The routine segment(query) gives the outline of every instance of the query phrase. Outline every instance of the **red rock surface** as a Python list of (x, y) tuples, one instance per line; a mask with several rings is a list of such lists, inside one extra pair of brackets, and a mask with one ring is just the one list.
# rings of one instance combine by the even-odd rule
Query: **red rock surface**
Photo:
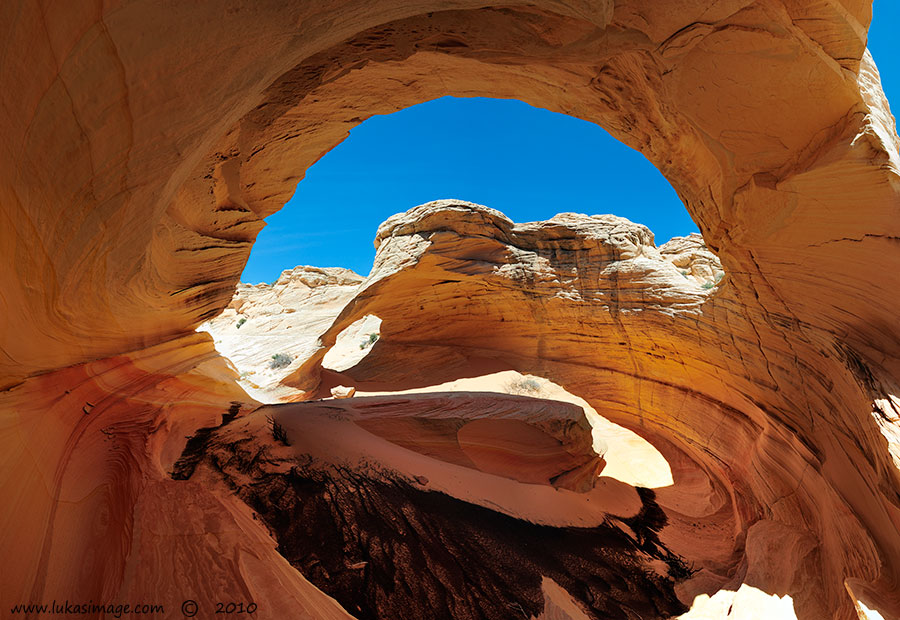
[[(301, 575), (276, 548), (268, 531), (218, 477), (172, 480), (166, 475), (189, 437), (216, 424), (234, 401), (252, 406), (206, 337), (191, 332), (227, 306), (263, 218), (282, 207), (306, 169), (364, 119), (444, 95), (509, 97), (598, 123), (653, 162), (672, 183), (727, 275), (717, 288), (703, 290), (654, 253), (646, 229), (574, 217), (518, 228), (492, 212), (466, 209), (395, 219), (381, 233), (382, 266), (335, 325), (369, 308), (383, 318), (382, 337), (359, 365), (346, 371), (364, 381), (403, 386), (428, 377), (514, 367), (553, 379), (657, 444), (671, 462), (675, 485), (654, 499), (668, 517), (659, 540), (702, 570), (678, 587), (685, 604), (697, 593), (737, 592), (721, 613), (754, 613), (749, 588), (775, 598), (801, 618), (853, 618), (857, 599), (887, 618), (900, 617), (900, 506), (897, 439), (900, 324), (896, 321), (900, 192), (898, 138), (873, 62), (865, 49), (870, 0), (578, 1), (447, 2), (203, 3), (45, 3), (11, 0), (0, 5), (0, 317), (0, 557), (4, 558), (1, 604), (69, 599), (164, 601), (172, 611), (186, 598), (254, 597), (263, 617), (345, 617), (345, 612)], [(528, 608), (577, 609), (565, 578), (529, 575)], [(314, 367), (300, 379), (315, 384)]]
[(269, 529), (283, 557), (356, 616), (408, 619), (439, 617), (507, 618), (519, 612), (537, 617), (548, 607), (543, 578), (559, 583), (579, 601), (572, 606), (598, 618), (637, 612), (646, 617), (668, 616), (685, 608), (675, 595), (674, 582), (685, 578), (687, 566), (658, 540), (655, 532), (664, 524), (652, 491), (635, 489), (618, 481), (586, 475), (597, 470), (601, 460), (591, 451), (586, 422), (578, 407), (555, 401), (486, 393), (435, 393), (319, 401), (267, 407), (223, 425), (187, 447), (175, 468), (177, 477), (237, 495), (250, 506)]
[[(816, 614), (824, 617), (852, 607), (843, 582), (851, 575), (886, 569), (893, 563), (895, 500), (891, 451), (899, 448), (892, 435), (877, 432), (893, 423), (851, 415), (863, 393), (876, 387), (875, 371), (848, 344), (827, 333), (791, 323), (758, 304), (748, 305), (738, 286), (742, 277), (731, 273), (709, 290), (687, 277), (655, 248), (648, 229), (614, 216), (560, 215), (546, 222), (516, 224), (493, 209), (456, 201), (437, 201), (390, 218), (378, 231), (375, 265), (370, 276), (322, 339), (322, 349), (284, 381), (315, 396), (336, 382), (363, 390), (405, 389), (481, 374), (486, 367), (505, 367), (544, 376), (585, 399), (600, 414), (651, 439), (671, 462), (675, 486), (659, 490), (658, 501), (673, 523), (660, 534), (674, 552), (690, 557), (701, 573), (683, 587), (687, 597), (721, 588), (735, 593), (744, 583), (771, 594), (788, 592), (797, 615)], [(361, 362), (341, 373), (321, 370), (320, 361), (342, 329), (368, 313), (381, 317), (381, 336)], [(719, 538), (697, 549), (699, 530), (716, 531)], [(844, 438), (853, 419), (855, 441), (848, 445)], [(873, 442), (867, 451), (859, 443), (867, 433)], [(695, 249), (707, 265), (716, 258)]]

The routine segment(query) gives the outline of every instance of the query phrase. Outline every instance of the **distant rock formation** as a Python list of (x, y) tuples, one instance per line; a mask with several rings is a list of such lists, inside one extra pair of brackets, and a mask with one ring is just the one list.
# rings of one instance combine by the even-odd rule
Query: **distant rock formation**
[(697, 233), (693, 233), (684, 237), (674, 237), (658, 248), (662, 257), (670, 262), (678, 268), (684, 277), (692, 279), (707, 289), (719, 283), (725, 274), (719, 260), (713, 253), (709, 251), (701, 235)]
[[(316, 350), (316, 341), (352, 297), (364, 278), (347, 269), (300, 266), (283, 272), (274, 284), (238, 284), (233, 298), (223, 313), (197, 328), (212, 335), (217, 349), (235, 365), (242, 385), (262, 401), (290, 396), (290, 392), (272, 387), (287, 374)], [(285, 356), (286, 364), (272, 363), (275, 355)]]
[[(375, 241), (377, 252), (372, 272), (335, 322), (321, 337), (321, 348), (282, 382), (319, 396), (320, 364), (340, 333), (363, 316), (377, 315), (384, 321), (382, 335), (362, 361), (341, 373), (324, 373), (337, 381), (343, 376), (367, 388), (406, 389), (476, 374), (484, 368), (503, 369), (512, 367), (508, 356), (538, 355), (538, 351), (564, 337), (573, 348), (580, 337), (596, 351), (596, 345), (630, 338), (619, 334), (630, 318), (642, 312), (656, 321), (698, 315), (715, 290), (699, 286), (696, 278), (685, 278), (669, 256), (664, 257), (653, 243), (653, 235), (646, 227), (613, 215), (556, 214), (551, 220), (518, 224), (492, 208), (456, 200), (439, 200), (391, 217), (380, 226)], [(690, 243), (689, 264), (719, 265), (715, 256), (699, 243)], [(621, 342), (615, 359), (629, 359), (636, 343)], [(385, 355), (385, 350), (403, 345), (406, 363)], [(495, 351), (497, 338), (509, 344)], [(480, 353), (474, 361), (467, 352), (470, 348)], [(560, 350), (555, 359), (566, 359)], [(595, 332), (585, 331), (593, 323)]]

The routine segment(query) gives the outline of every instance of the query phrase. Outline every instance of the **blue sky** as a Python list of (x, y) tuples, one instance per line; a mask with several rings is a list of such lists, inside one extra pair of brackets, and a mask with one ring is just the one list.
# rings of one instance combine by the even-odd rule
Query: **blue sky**
[[(353, 129), (350, 136), (310, 168), (286, 207), (267, 219), (267, 225), (259, 235), (241, 279), (246, 282), (273, 282), (283, 270), (299, 265), (343, 266), (366, 276), (375, 257), (372, 242), (377, 226), (390, 215), (438, 198), (457, 198), (492, 206), (518, 222), (546, 219), (560, 212), (613, 213), (648, 226), (655, 233), (658, 246), (674, 236), (698, 230), (669, 183), (643, 156), (612, 138), (599, 126), (512, 100), (442, 98), (384, 116), (374, 116)], [(900, 109), (900, 61), (897, 57), (895, 32), (900, 23), (900, 1), (875, 0), (869, 43), (890, 100)]]

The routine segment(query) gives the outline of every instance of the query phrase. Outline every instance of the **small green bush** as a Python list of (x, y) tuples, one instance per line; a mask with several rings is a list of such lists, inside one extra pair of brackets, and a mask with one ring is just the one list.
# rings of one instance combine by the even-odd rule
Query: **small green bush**
[(541, 384), (536, 379), (528, 377), (523, 377), (510, 381), (506, 386), (506, 391), (511, 394), (522, 395), (535, 394), (541, 392)]
[(279, 369), (284, 368), (290, 365), (293, 360), (291, 356), (281, 353), (273, 355), (271, 360), (269, 364), (270, 369)]
[(372, 346), (380, 337), (378, 333), (370, 333), (360, 344), (360, 348), (361, 350)]
[(238, 329), (247, 321), (246, 317), (242, 317), (237, 321), (236, 325), (236, 329), (237, 327)]
[(706, 281), (701, 285), (703, 289), (710, 289), (714, 287), (715, 283), (711, 281)]

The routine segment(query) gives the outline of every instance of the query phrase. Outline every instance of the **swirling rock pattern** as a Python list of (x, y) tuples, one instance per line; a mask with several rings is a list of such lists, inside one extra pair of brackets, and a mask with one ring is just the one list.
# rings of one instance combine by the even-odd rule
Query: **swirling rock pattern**
[[(2, 602), (88, 596), (220, 600), (238, 590), (258, 599), (271, 617), (346, 617), (348, 613), (291, 567), (243, 501), (198, 482), (167, 477), (188, 436), (214, 425), (237, 402), (255, 405), (234, 387), (235, 378), (195, 328), (227, 306), (262, 220), (284, 204), (306, 169), (365, 118), (444, 95), (509, 97), (598, 123), (653, 162), (674, 186), (727, 274), (717, 288), (703, 289), (657, 258), (645, 232), (619, 222), (569, 217), (518, 227), (490, 211), (460, 207), (393, 221), (381, 234), (381, 268), (337, 322), (378, 307), (384, 336), (350, 373), (362, 382), (406, 385), (420, 380), (409, 371), (414, 360), (428, 378), (509, 365), (549, 377), (590, 401), (598, 411), (639, 431), (665, 451), (677, 482), (654, 499), (668, 519), (658, 539), (699, 571), (676, 590), (687, 604), (697, 592), (758, 590), (791, 600), (792, 612), (803, 618), (853, 618), (857, 599), (888, 617), (900, 617), (900, 507), (897, 439), (900, 326), (897, 321), (900, 141), (866, 44), (870, 0), (682, 0), (674, 4), (642, 0), (512, 0), (496, 6), (470, 0), (175, 3), (43, 3), (13, 0), (0, 4), (0, 257), (0, 405)], [(547, 578), (540, 587), (556, 609), (579, 610), (558, 582)], [(296, 380), (312, 391), (318, 377), (311, 365)]]
[[(667, 617), (686, 609), (675, 595), (674, 584), (690, 576), (684, 561), (653, 541), (666, 520), (649, 490), (636, 493), (628, 486), (608, 481), (594, 488), (595, 475), (573, 493), (571, 472), (546, 471), (550, 448), (565, 455), (552, 461), (563, 469), (575, 464), (596, 471), (599, 459), (591, 450), (587, 424), (578, 407), (553, 401), (495, 394), (446, 394), (359, 398), (266, 407), (191, 441), (175, 466), (173, 478), (203, 480), (208, 487), (226, 484), (260, 516), (277, 540), (279, 552), (315, 584), (358, 618), (480, 618), (541, 617), (548, 604), (541, 582), (548, 578), (572, 594), (589, 617)], [(480, 435), (482, 447), (500, 447), (505, 468), (497, 472), (497, 459), (484, 463), (471, 452), (473, 434)]]
[[(658, 251), (647, 228), (616, 217), (561, 214), (545, 222), (515, 224), (494, 209), (456, 201), (437, 201), (389, 218), (378, 230), (376, 261), (370, 276), (321, 340), (322, 348), (284, 382), (316, 395), (335, 382), (364, 389), (404, 389), (446, 381), (502, 366), (545, 376), (586, 399), (603, 416), (684, 451), (672, 460), (684, 463), (673, 487), (660, 491), (659, 503), (676, 524), (661, 532), (671, 548), (694, 560), (703, 573), (688, 587), (737, 589), (753, 574), (752, 585), (768, 592), (789, 592), (798, 614), (811, 617), (853, 612), (844, 580), (891, 564), (884, 551), (896, 542), (889, 526), (870, 528), (882, 518), (868, 512), (881, 503), (890, 512), (897, 497), (888, 481), (861, 497), (866, 479), (880, 471), (893, 477), (890, 452), (872, 417), (861, 417), (854, 443), (846, 445), (846, 420), (834, 416), (874, 380), (873, 371), (830, 333), (794, 332), (788, 323), (762, 308), (744, 306), (730, 274), (709, 290), (688, 279)], [(382, 317), (381, 337), (364, 360), (341, 373), (323, 370), (320, 361), (340, 331), (366, 313)], [(730, 541), (730, 554), (719, 549), (702, 558), (696, 555), (697, 528), (709, 527)], [(778, 556), (789, 543), (804, 541), (801, 556), (788, 563)], [(866, 432), (880, 449), (852, 454)], [(780, 545), (751, 532), (779, 532)], [(876, 470), (869, 461), (875, 453), (883, 460)], [(699, 256), (707, 264), (715, 264), (714, 256)], [(828, 411), (824, 420), (815, 411)]]

